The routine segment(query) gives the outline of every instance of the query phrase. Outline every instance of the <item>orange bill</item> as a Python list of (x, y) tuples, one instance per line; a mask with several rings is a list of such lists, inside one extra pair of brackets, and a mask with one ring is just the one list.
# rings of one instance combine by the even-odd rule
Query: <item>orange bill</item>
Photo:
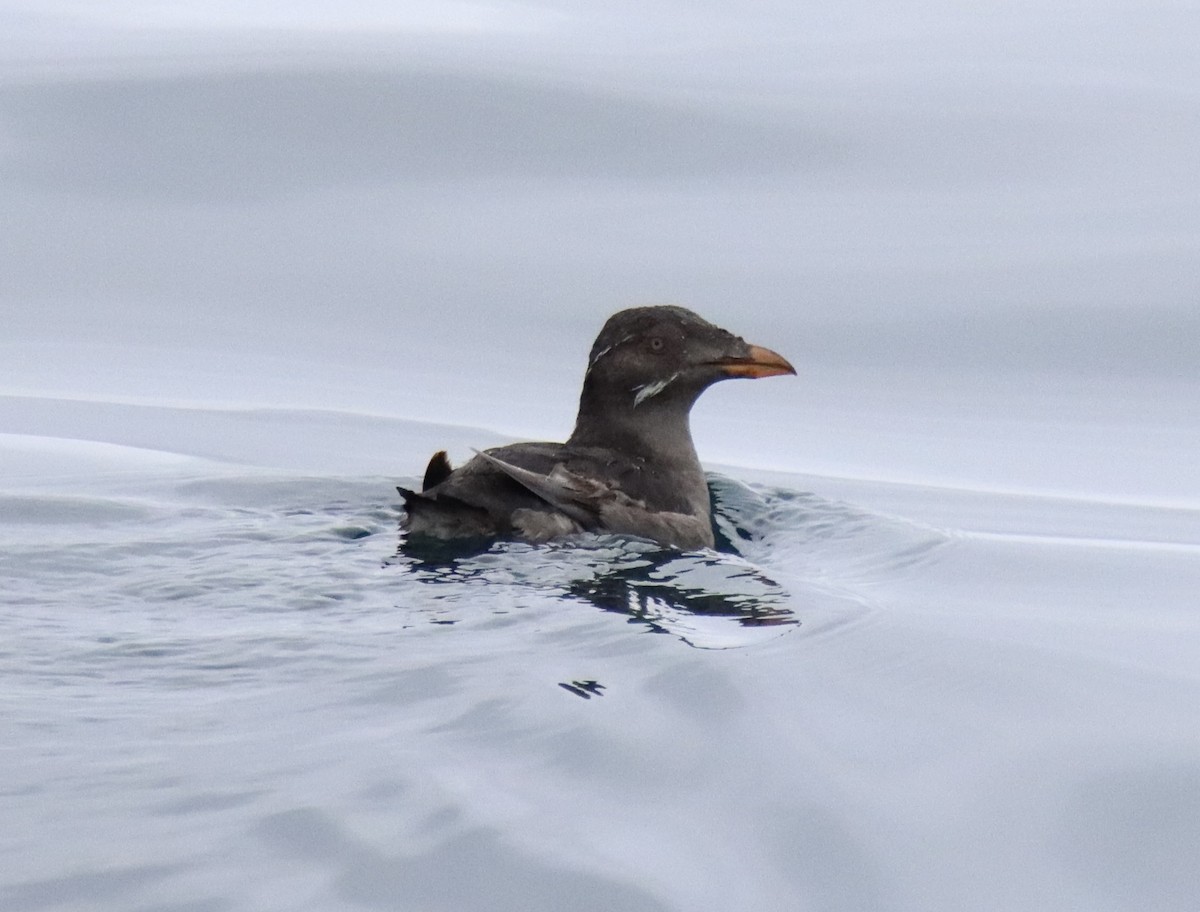
[(724, 359), (717, 363), (728, 377), (758, 378), (796, 373), (794, 367), (784, 358), (776, 352), (761, 346), (750, 345), (748, 354), (743, 357)]

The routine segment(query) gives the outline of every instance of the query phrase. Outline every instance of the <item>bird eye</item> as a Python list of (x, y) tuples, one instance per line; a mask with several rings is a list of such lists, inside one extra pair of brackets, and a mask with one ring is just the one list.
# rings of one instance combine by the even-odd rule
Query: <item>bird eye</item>
[(664, 347), (664, 340), (660, 337), (652, 337), (649, 343), (651, 351), (656, 352), (661, 352)]

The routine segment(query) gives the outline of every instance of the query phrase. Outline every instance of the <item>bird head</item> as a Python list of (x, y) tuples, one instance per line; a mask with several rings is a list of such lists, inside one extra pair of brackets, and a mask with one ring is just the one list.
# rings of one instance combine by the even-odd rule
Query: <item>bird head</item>
[(796, 373), (790, 362), (772, 350), (751, 344), (680, 306), (656, 306), (627, 309), (612, 316), (602, 329), (591, 350), (584, 387), (585, 399), (607, 410), (650, 410), (667, 405), (688, 410), (702, 391), (717, 381), (734, 378), (756, 378)]

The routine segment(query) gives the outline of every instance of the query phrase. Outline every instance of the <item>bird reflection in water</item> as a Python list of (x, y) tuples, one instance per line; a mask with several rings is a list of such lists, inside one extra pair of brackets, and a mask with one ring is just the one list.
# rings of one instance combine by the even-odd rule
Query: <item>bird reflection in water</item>
[[(604, 610), (625, 614), (662, 632), (673, 632), (669, 623), (682, 615), (732, 619), (744, 627), (788, 625), (799, 623), (788, 606), (788, 594), (776, 583), (747, 565), (730, 564), (718, 555), (710, 559), (704, 555), (660, 552), (658, 561), (570, 582), (566, 588), (568, 594)], [(696, 585), (691, 582), (697, 577), (705, 581), (709, 585)]]
[(602, 536), (580, 542), (534, 545), (506, 542), (479, 542), (468, 548), (464, 544), (402, 538), (396, 560), (420, 581), (437, 585), (517, 585), (624, 615), (656, 632), (669, 633), (694, 646), (725, 649), (783, 633), (800, 623), (790, 607), (791, 598), (783, 587), (736, 554), (711, 551), (683, 552), (641, 541)]

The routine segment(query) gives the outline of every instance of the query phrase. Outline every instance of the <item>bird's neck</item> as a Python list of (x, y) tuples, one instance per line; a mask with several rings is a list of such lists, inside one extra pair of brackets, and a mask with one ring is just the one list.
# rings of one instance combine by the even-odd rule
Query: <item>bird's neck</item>
[(637, 496), (642, 497), (656, 509), (672, 511), (705, 518), (709, 517), (709, 496), (705, 476), (697, 455), (690, 431), (689, 414), (692, 401), (650, 399), (635, 406), (616, 397), (590, 396), (586, 384), (575, 428), (568, 442), (571, 446), (601, 448), (615, 451), (641, 465), (642, 488)]
[(581, 400), (575, 428), (569, 440), (572, 445), (610, 448), (670, 471), (701, 471), (690, 429), (689, 415), (690, 403), (649, 400), (635, 406), (626, 401), (613, 402), (600, 397), (589, 397), (586, 388)]

